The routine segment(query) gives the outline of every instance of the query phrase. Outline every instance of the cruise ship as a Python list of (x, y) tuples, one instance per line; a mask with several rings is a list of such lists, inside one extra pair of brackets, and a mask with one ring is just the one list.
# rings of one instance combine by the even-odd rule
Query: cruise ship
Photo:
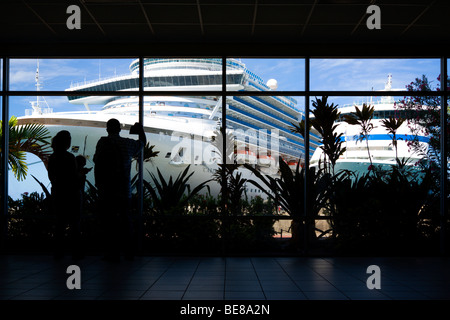
[[(157, 167), (167, 179), (170, 175), (176, 177), (188, 164), (194, 173), (189, 182), (193, 188), (203, 181), (211, 179), (222, 160), (221, 152), (217, 148), (221, 140), (219, 136), (223, 104), (220, 96), (208, 95), (204, 92), (222, 91), (222, 59), (197, 58), (193, 59), (170, 59), (148, 58), (143, 60), (143, 85), (145, 91), (186, 91), (186, 95), (178, 96), (147, 95), (143, 99), (144, 118), (143, 123), (148, 142), (160, 153), (149, 162), (145, 162), (144, 179), (149, 179), (149, 172), (155, 173)], [(313, 133), (310, 140), (310, 149), (306, 151), (301, 135), (291, 132), (290, 125), (301, 120), (302, 115), (293, 97), (276, 95), (277, 83), (273, 78), (266, 82), (260, 77), (248, 69), (242, 61), (235, 59), (227, 59), (226, 71), (227, 91), (244, 91), (248, 92), (273, 91), (273, 96), (226, 96), (226, 126), (235, 146), (234, 153), (226, 158), (233, 162), (253, 164), (267, 175), (279, 175), (278, 159), (280, 155), (294, 169), (307, 151), (311, 157), (321, 138)], [(19, 119), (19, 124), (36, 123), (45, 125), (53, 137), (59, 130), (69, 130), (72, 136), (71, 152), (75, 155), (83, 155), (87, 160), (87, 167), (94, 167), (92, 160), (97, 142), (106, 132), (106, 122), (112, 118), (118, 119), (123, 126), (121, 136), (138, 139), (129, 133), (129, 128), (138, 121), (139, 101), (138, 96), (95, 96), (95, 91), (137, 91), (139, 87), (139, 59), (130, 62), (130, 74), (73, 85), (65, 91), (72, 92), (68, 97), (70, 104), (85, 105), (86, 111), (54, 112), (35, 103), (27, 114)], [(247, 197), (263, 196), (263, 192), (248, 184)], [(213, 181), (209, 184), (211, 194), (216, 195), (221, 191), (219, 185)], [(243, 171), (243, 177), (254, 179), (249, 171), (241, 166), (238, 170)], [(93, 111), (91, 106), (102, 106), (101, 110)], [(94, 178), (91, 170), (87, 178), (92, 182)], [(203, 96), (196, 96), (194, 91), (201, 91)]]
[[(370, 153), (370, 160), (366, 140), (360, 141), (359, 139), (361, 127), (357, 125), (351, 125), (344, 121), (344, 115), (355, 112), (355, 106), (362, 110), (362, 103), (347, 105), (339, 107), (340, 116), (336, 130), (338, 134), (342, 133), (342, 146), (347, 149), (336, 162), (334, 170), (337, 173), (342, 170), (349, 170), (353, 172), (357, 175), (361, 175), (367, 173), (372, 165), (382, 169), (388, 169), (397, 164), (396, 158), (410, 166), (414, 166), (424, 159), (424, 155), (427, 151), (429, 138), (425, 136), (421, 136), (415, 137), (406, 121), (400, 126), (396, 132), (397, 140), (397, 154), (393, 145), (392, 136), (383, 126), (381, 121), (390, 117), (395, 118), (405, 118), (404, 111), (396, 108), (394, 97), (390, 96), (386, 96), (377, 101), (372, 101), (372, 97), (366, 104), (374, 107), (373, 117), (371, 121), (373, 128), (368, 137), (368, 146)], [(312, 157), (310, 163), (311, 166), (317, 167), (323, 163), (325, 158), (322, 148), (317, 148)], [(408, 146), (408, 142), (415, 138), (418, 139), (420, 147), (421, 153), (417, 153)], [(392, 91), (392, 75), (388, 75), (388, 80), (385, 85), (384, 91)]]

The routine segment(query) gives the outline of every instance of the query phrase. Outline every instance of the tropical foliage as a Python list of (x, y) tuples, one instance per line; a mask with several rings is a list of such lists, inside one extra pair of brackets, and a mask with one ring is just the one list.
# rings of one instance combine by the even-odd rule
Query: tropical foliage
[(155, 212), (159, 214), (179, 214), (183, 212), (186, 205), (192, 197), (198, 193), (204, 188), (206, 187), (210, 180), (205, 181), (198, 185), (194, 189), (190, 190), (188, 182), (193, 173), (194, 172), (188, 173), (190, 166), (187, 166), (174, 180), (172, 176), (169, 177), (168, 182), (163, 176), (159, 169), (157, 169), (157, 176), (150, 172), (149, 172), (153, 185), (145, 180), (144, 182), (144, 186), (147, 192), (150, 194)]
[[(282, 250), (274, 238), (274, 221), (280, 219), (278, 208), (287, 213), (292, 221), (291, 228), (292, 236), (290, 250), (305, 252), (305, 245), (312, 244), (321, 248), (331, 248), (333, 254), (375, 254), (394, 255), (416, 253), (430, 254), (430, 248), (437, 248), (442, 219), (439, 213), (439, 195), (438, 172), (433, 165), (417, 168), (408, 163), (406, 159), (398, 159), (397, 146), (399, 127), (411, 120), (397, 117), (385, 119), (380, 123), (390, 134), (398, 163), (387, 169), (376, 167), (360, 177), (348, 170), (335, 173), (334, 165), (345, 150), (342, 144), (342, 135), (336, 133), (336, 121), (340, 116), (336, 105), (328, 103), (326, 96), (313, 102), (314, 110), (310, 123), (312, 128), (322, 135), (323, 142), (322, 149), (330, 166), (322, 169), (304, 168), (299, 163), (294, 170), (280, 157), (278, 176), (265, 175), (255, 166), (247, 164), (240, 166), (234, 157), (236, 147), (234, 136), (218, 134), (213, 142), (219, 150), (216, 154), (222, 158), (222, 145), (226, 144), (225, 157), (228, 163), (220, 164), (212, 179), (191, 188), (190, 181), (193, 174), (188, 166), (175, 177), (166, 177), (158, 168), (144, 184), (144, 214), (143, 221), (144, 239), (146, 250), (164, 253), (169, 252), (242, 252), (260, 250)], [(50, 217), (45, 214), (49, 196), (24, 194), (23, 199), (10, 202), (10, 229), (16, 240), (31, 236), (41, 239), (52, 236), (52, 229), (42, 225)], [(98, 237), (98, 222), (96, 217), (98, 194), (95, 186), (89, 183), (84, 198), (83, 230), (85, 239)], [(373, 107), (364, 105), (361, 110), (355, 106), (355, 112), (344, 118), (349, 124), (360, 126), (358, 140), (366, 143), (369, 159), (370, 155), (368, 140), (372, 128)], [(246, 185), (253, 185), (264, 193), (267, 200), (261, 198), (247, 199)], [(214, 180), (222, 186), (219, 197), (211, 197), (207, 184)], [(292, 131), (305, 134), (305, 121), (293, 124)], [(316, 219), (327, 219), (328, 227), (319, 230), (316, 226)], [(255, 178), (247, 180), (243, 178), (242, 170), (249, 170)], [(157, 154), (151, 146), (147, 145), (148, 160)], [(138, 183), (135, 176), (132, 184)]]
[(396, 136), (397, 131), (403, 123), (404, 123), (405, 119), (398, 117), (400, 118), (389, 117), (389, 118), (381, 120), (382, 125), (388, 132), (388, 133), (392, 135), (392, 144), (394, 147), (395, 151), (396, 159), (398, 159), (398, 153), (397, 134)]
[[(298, 246), (305, 238), (310, 239), (315, 238), (315, 233), (314, 218), (325, 205), (328, 191), (329, 191), (329, 174), (320, 174), (313, 168), (305, 169), (297, 165), (296, 170), (293, 172), (286, 162), (280, 157), (279, 161), (280, 169), (280, 177), (265, 176), (258, 170), (249, 165), (245, 166), (260, 180), (249, 180), (249, 182), (263, 191), (277, 206), (281, 206), (283, 210), (293, 218), (292, 225), (293, 240)], [(308, 206), (305, 207), (303, 199), (305, 188), (307, 188)], [(306, 170), (309, 170), (309, 179), (307, 179), (307, 187), (305, 181)]]
[[(26, 152), (31, 153), (39, 157), (44, 163), (46, 166), (51, 152), (49, 145), (49, 140), (50, 138), (48, 130), (41, 124), (32, 124), (18, 125), (18, 119), (13, 115), (8, 122), (9, 130), (9, 149), (8, 162), (15, 177), (20, 181), (26, 178), (28, 170), (28, 167), (26, 161)], [(3, 135), (1, 121), (0, 122), (0, 137)]]
[[(340, 112), (338, 110), (338, 106), (333, 103), (330, 106), (327, 101), (328, 97), (324, 96), (322, 99), (318, 98), (313, 102), (313, 109), (311, 112), (313, 116), (310, 121), (310, 125), (319, 133), (322, 138), (322, 144), (320, 147), (323, 151), (326, 157), (323, 161), (325, 171), (327, 171), (327, 162), (331, 162), (331, 167), (333, 174), (336, 162), (339, 158), (346, 150), (346, 148), (341, 146), (343, 142), (342, 139), (343, 133), (336, 133), (337, 124), (336, 123), (340, 116)], [(304, 119), (298, 125), (294, 124), (291, 131), (304, 135), (305, 125)]]
[[(159, 151), (154, 150), (155, 145), (150, 145), (150, 143), (148, 141), (147, 143), (144, 147), (142, 152), (143, 156), (143, 159), (144, 163), (151, 162), (153, 158), (158, 156), (159, 152)], [(135, 161), (136, 161), (136, 169), (138, 165), (138, 157), (140, 156), (137, 156), (132, 159)]]
[[(421, 78), (417, 78), (406, 87), (407, 91), (411, 93), (411, 96), (405, 97), (396, 103), (397, 109), (405, 114), (406, 122), (409, 128), (413, 133), (415, 138), (407, 142), (409, 147), (419, 154), (426, 156), (438, 163), (441, 156), (440, 151), (441, 147), (440, 138), (440, 121), (441, 97), (424, 95), (418, 96), (414, 96), (414, 92), (428, 92), (433, 90), (432, 83), (424, 74)], [(424, 150), (423, 146), (418, 139), (419, 135), (429, 138), (429, 146), (428, 150)], [(447, 132), (447, 137), (450, 133), (450, 119), (448, 115), (445, 129)], [(447, 138), (447, 159), (450, 160), (450, 140)], [(450, 80), (447, 78), (447, 86), (450, 86)], [(441, 81), (441, 75), (436, 80)], [(436, 91), (441, 88), (438, 84)], [(450, 112), (448, 108), (447, 114)]]
[(366, 145), (369, 159), (372, 167), (372, 158), (370, 154), (369, 143), (368, 144), (369, 136), (370, 132), (375, 128), (371, 121), (373, 117), (374, 107), (363, 103), (362, 110), (355, 106), (355, 112), (348, 114), (344, 115), (344, 121), (351, 125), (360, 125), (360, 131), (359, 135), (355, 137), (358, 141), (363, 142), (361, 141), (366, 140)]

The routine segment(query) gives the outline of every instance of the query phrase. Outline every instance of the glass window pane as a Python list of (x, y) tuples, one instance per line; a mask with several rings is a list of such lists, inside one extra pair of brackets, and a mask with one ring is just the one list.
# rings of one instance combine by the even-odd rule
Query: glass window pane
[[(298, 239), (300, 222), (303, 216), (303, 194), (304, 186), (302, 169), (304, 165), (305, 151), (303, 135), (298, 132), (294, 132), (294, 125), (299, 123), (303, 117), (305, 98), (301, 96), (227, 96), (227, 127), (234, 138), (235, 150), (235, 161), (242, 166), (236, 170), (241, 174), (240, 179), (247, 179), (241, 199), (229, 205), (230, 210), (234, 209), (238, 218), (231, 223), (236, 233), (230, 236), (230, 245), (238, 243), (249, 246), (256, 246), (255, 241), (240, 239), (238, 231), (246, 229), (258, 234), (260, 243), (264, 243), (265, 247), (276, 247), (280, 245), (278, 237)], [(311, 135), (309, 155), (312, 155), (318, 144), (319, 139), (318, 135)], [(237, 185), (238, 179), (230, 179), (230, 185)], [(292, 248), (298, 249), (300, 244), (294, 242)], [(229, 187), (234, 191), (239, 188)], [(280, 218), (274, 219), (274, 215)]]
[[(196, 247), (188, 249), (203, 252), (217, 252), (220, 248), (221, 223), (219, 219), (222, 213), (220, 175), (216, 175), (222, 158), (218, 148), (221, 122), (221, 99), (216, 96), (181, 96), (144, 96), (144, 122), (150, 145), (154, 145), (153, 150), (159, 154), (145, 164), (144, 178), (145, 182), (144, 214), (145, 244), (149, 249), (156, 248), (164, 252), (183, 251), (195, 241)], [(184, 196), (175, 189), (184, 189)], [(179, 178), (186, 171), (185, 179)], [(161, 185), (160, 189), (156, 190), (155, 185)], [(189, 200), (184, 197), (190, 195)]]
[[(312, 101), (311, 117), (313, 126), (312, 131), (322, 132), (322, 142), (311, 159), (311, 166), (315, 168), (319, 179), (330, 179), (328, 184), (333, 195), (322, 212), (331, 216), (332, 230), (342, 249), (351, 251), (362, 250), (361, 243), (368, 250), (380, 249), (384, 252), (394, 252), (414, 240), (415, 248), (426, 248), (430, 251), (430, 239), (438, 236), (437, 229), (429, 228), (430, 225), (438, 225), (437, 213), (439, 212), (438, 198), (438, 169), (436, 172), (436, 146), (440, 140), (435, 129), (435, 121), (439, 121), (439, 99), (430, 98), (425, 101), (419, 97), (406, 95), (373, 100), (366, 97), (318, 97)], [(321, 115), (335, 106), (340, 114), (334, 119)], [(330, 123), (338, 124), (334, 131), (330, 130)], [(420, 90), (420, 82), (413, 86)], [(350, 103), (359, 99), (362, 103)], [(333, 139), (333, 132), (339, 139)], [(426, 175), (435, 176), (431, 180)], [(356, 108), (364, 111), (360, 114)], [(436, 249), (436, 243), (431, 245)]]
[(227, 90), (232, 91), (266, 91), (270, 90), (287, 91), (299, 91), (304, 90), (305, 66), (304, 59), (289, 59), (285, 58), (275, 59), (255, 58), (257, 59), (232, 58), (234, 59), (227, 59)]
[[(66, 96), (11, 96), (10, 101), (10, 115), (16, 119), (11, 130), (22, 131), (22, 137), (16, 141), (11, 141), (10, 148), (17, 156), (22, 158), (22, 162), (10, 162), (10, 169), (8, 173), (9, 185), (9, 196), (13, 199), (11, 212), (12, 222), (10, 233), (11, 237), (23, 237), (23, 243), (39, 243), (46, 246), (52, 238), (52, 229), (55, 222), (49, 212), (45, 191), (53, 192), (47, 168), (48, 159), (55, 151), (49, 146), (53, 138), (61, 130), (67, 130), (71, 136), (71, 142), (68, 151), (76, 157), (86, 160), (85, 168), (91, 169), (86, 175), (86, 179), (83, 212), (83, 229), (91, 250), (101, 250), (99, 239), (96, 235), (99, 231), (98, 210), (98, 203), (95, 195), (94, 160), (97, 143), (101, 137), (107, 136), (106, 123), (109, 119), (114, 118), (118, 119), (122, 125), (121, 136), (136, 140), (137, 136), (129, 133), (129, 129), (138, 119), (138, 97), (96, 96), (78, 96), (79, 100), (69, 101)], [(131, 178), (135, 176), (137, 171), (136, 160), (131, 161)], [(33, 216), (32, 220), (22, 218), (26, 216)], [(134, 195), (136, 189), (131, 189)], [(52, 250), (52, 246), (47, 249)]]
[(138, 84), (136, 71), (133, 73), (129, 71), (136, 68), (139, 64), (139, 60), (130, 58), (131, 59), (11, 59), (10, 66), (10, 91), (32, 91), (36, 90), (53, 91), (75, 90), (84, 91), (99, 91), (132, 90)]
[[(230, 223), (234, 233), (229, 236), (230, 245), (236, 250), (239, 244), (255, 248), (256, 242), (263, 243), (267, 246), (275, 246), (279, 244), (275, 239), (284, 231), (284, 237), (291, 237), (288, 225), (292, 221), (288, 219), (299, 213), (290, 211), (294, 206), (284, 192), (302, 193), (291, 186), (286, 191), (263, 182), (280, 178), (280, 156), (287, 170), (295, 170), (295, 164), (302, 163), (304, 158), (304, 145), (302, 136), (291, 131), (292, 124), (298, 121), (304, 108), (304, 97), (276, 96), (227, 96), (227, 117), (226, 121), (230, 136), (228, 145), (233, 144), (228, 149), (230, 153), (234, 153), (233, 162), (239, 165), (229, 178), (230, 192), (230, 201), (228, 205), (230, 214), (238, 218)], [(242, 233), (246, 230), (258, 234), (259, 240), (244, 238)], [(301, 202), (303, 197), (300, 193), (296, 199)], [(280, 219), (274, 219), (273, 215), (281, 215)], [(244, 180), (246, 184), (240, 184)], [(289, 204), (284, 203), (286, 199)]]
[(149, 91), (159, 90), (164, 91), (218, 91), (222, 90), (222, 58), (144, 58), (144, 90)]
[[(1, 205), (4, 191), (4, 178), (5, 180), (3, 173), (3, 168), (0, 168), (0, 176), (2, 180), (0, 186), (0, 203)], [(3, 123), (3, 99), (0, 99), (0, 111), (2, 115), (0, 118), (0, 127)], [(3, 159), (4, 147), (3, 149), (2, 141), (0, 141), (0, 159)], [(3, 210), (2, 208), (2, 212), (3, 214)]]
[[(111, 96), (107, 97), (93, 96), (78, 96), (82, 103), (76, 101), (71, 103), (66, 96), (19, 96), (10, 98), (10, 116), (17, 119), (14, 126), (15, 129), (28, 125), (44, 126), (40, 135), (46, 136), (47, 146), (42, 149), (27, 149), (27, 144), (17, 140), (19, 152), (25, 152), (24, 167), (29, 169), (26, 173), (17, 168), (9, 172), (10, 194), (14, 199), (19, 198), (25, 192), (42, 192), (41, 188), (32, 177), (33, 175), (46, 186), (49, 187), (47, 171), (40, 157), (46, 158), (52, 151), (49, 144), (56, 133), (62, 130), (68, 130), (72, 137), (72, 143), (69, 151), (76, 156), (81, 155), (87, 159), (87, 167), (94, 167), (93, 158), (97, 141), (102, 136), (106, 136), (106, 121), (113, 117), (117, 117), (125, 126), (123, 132), (138, 120), (138, 111), (137, 98), (123, 98)], [(125, 101), (130, 103), (124, 112), (112, 113), (116, 104), (125, 107)], [(94, 184), (94, 176), (92, 170), (88, 175), (88, 180)], [(33, 135), (27, 139), (35, 139)], [(90, 109), (86, 109), (84, 102)], [(38, 145), (44, 145), (41, 141)], [(19, 149), (24, 147), (26, 150)]]
[[(447, 115), (446, 130), (447, 134), (446, 138), (447, 138), (446, 144), (447, 148), (447, 156), (446, 154), (447, 162), (447, 192), (449, 194), (450, 182), (450, 97), (448, 94), (447, 99)], [(447, 252), (448, 252), (450, 223), (450, 199), (447, 193), (447, 211), (444, 215), (446, 215), (446, 220), (444, 220), (444, 227), (446, 227), (446, 248)], [(447, 59), (447, 95), (450, 90), (450, 69), (449, 62), (450, 64), (450, 59)]]
[[(430, 115), (438, 116), (439, 100), (435, 97), (426, 100), (427, 104), (422, 103), (418, 97), (406, 96), (395, 96), (376, 99), (364, 97), (328, 97), (326, 101), (330, 105), (338, 106), (339, 116), (336, 121), (338, 125), (336, 131), (342, 134), (341, 140), (343, 143), (342, 147), (346, 147), (346, 151), (340, 156), (335, 168), (335, 172), (344, 169), (350, 169), (357, 164), (359, 174), (367, 173), (371, 167), (379, 164), (382, 167), (388, 167), (396, 164), (396, 159), (408, 161), (408, 164), (417, 166), (424, 156), (423, 152), (427, 151), (431, 132), (425, 133), (422, 127), (424, 120), (431, 121)], [(390, 118), (396, 119), (400, 118), (405, 120), (395, 132), (398, 142), (392, 143), (393, 134), (382, 121)], [(349, 122), (348, 117), (356, 117), (356, 108), (360, 109), (374, 107), (366, 121), (361, 114), (354, 124)], [(318, 153), (324, 156), (323, 151), (318, 149), (311, 161), (311, 165), (318, 165), (318, 161), (323, 158), (318, 157)], [(314, 106), (320, 105), (318, 101), (313, 101), (311, 118), (314, 119)], [(363, 120), (372, 125), (363, 128)], [(324, 101), (323, 97), (318, 98)]]
[(311, 59), (311, 90), (348, 91), (372, 91), (384, 90), (387, 83), (387, 77), (391, 74), (390, 88), (393, 90), (404, 90), (417, 78), (421, 78), (424, 74), (432, 83), (436, 83), (436, 79), (439, 74), (439, 66), (440, 64), (438, 59)]

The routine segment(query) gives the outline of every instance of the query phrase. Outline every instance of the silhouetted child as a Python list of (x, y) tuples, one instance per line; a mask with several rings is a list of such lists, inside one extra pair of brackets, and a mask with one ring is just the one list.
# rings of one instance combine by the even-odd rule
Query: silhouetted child
[(85, 168), (86, 164), (86, 159), (83, 155), (79, 155), (75, 157), (75, 158), (77, 165), (77, 173), (79, 184), (79, 190), (80, 212), (80, 218), (83, 212), (84, 198), (84, 192), (86, 181), (86, 175), (93, 169), (91, 168)]
[(85, 187), (86, 179), (86, 175), (93, 169), (91, 168), (85, 168), (86, 164), (86, 159), (84, 156), (80, 155), (79, 155), (75, 157), (75, 158), (77, 166), (77, 173), (80, 185), (80, 190), (83, 191)]

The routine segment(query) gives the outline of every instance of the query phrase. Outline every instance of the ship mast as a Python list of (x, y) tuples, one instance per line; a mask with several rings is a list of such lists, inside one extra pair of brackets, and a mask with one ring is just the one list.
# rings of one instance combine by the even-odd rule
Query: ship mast
[[(384, 91), (391, 91), (392, 87), (392, 75), (390, 72), (388, 75), (388, 79), (385, 85), (385, 87)], [(382, 102), (385, 103), (393, 103), (393, 97), (391, 96), (384, 96), (386, 97), (382, 97)]]
[(385, 91), (390, 91), (392, 87), (392, 74), (388, 74), (388, 80), (385, 86)]
[[(38, 93), (36, 97), (36, 102), (32, 104), (33, 111), (39, 114), (43, 113), (42, 112), (40, 106), (40, 97)], [(39, 92), (41, 88), (41, 84), (39, 80), (39, 59), (37, 59), (37, 67), (35, 77), (36, 85), (35, 83), (36, 89), (36, 91)]]
[(31, 104), (32, 109), (34, 114), (39, 114), (39, 115), (43, 114), (43, 111), (41, 106), (41, 102), (43, 102), (47, 105), (46, 112), (46, 113), (50, 112), (50, 110), (47, 103), (43, 97), (40, 97), (39, 93), (43, 84), (40, 82), (39, 73), (39, 59), (37, 59), (37, 66), (35, 78), (36, 84), (35, 83), (37, 95), (36, 96), (36, 101), (32, 101)]

